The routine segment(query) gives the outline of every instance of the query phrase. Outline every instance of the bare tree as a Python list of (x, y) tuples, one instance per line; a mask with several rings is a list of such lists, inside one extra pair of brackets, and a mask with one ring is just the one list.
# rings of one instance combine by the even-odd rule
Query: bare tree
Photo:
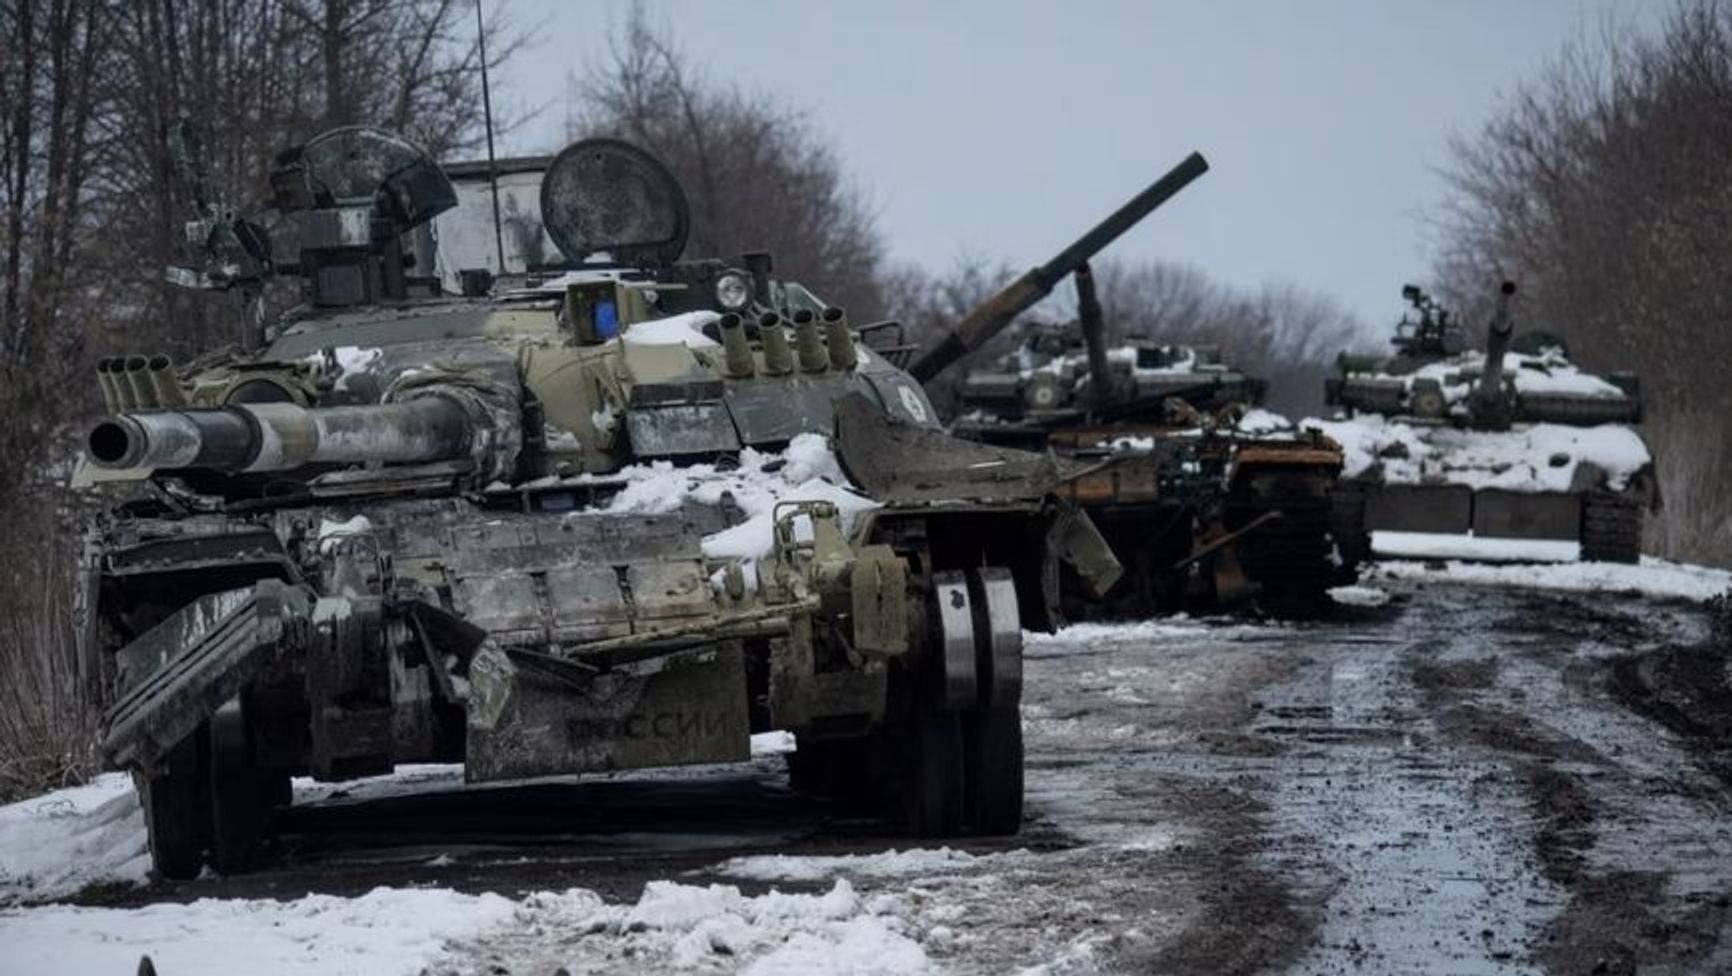
[(832, 147), (799, 112), (772, 98), (705, 81), (663, 32), (651, 26), (641, 8), (634, 8), (606, 63), (576, 84), (584, 99), (569, 127), (573, 136), (610, 135), (639, 144), (664, 161), (686, 189), (694, 213), (688, 255), (730, 258), (750, 250), (770, 250), (783, 276), (802, 281), (830, 301), (869, 315), (885, 306), (880, 280), (883, 250), (874, 215), (861, 192), (848, 181)]
[[(127, 4), (106, 0), (0, 0), (0, 459), (0, 622), (0, 712), (24, 718), (0, 725), (0, 794), (13, 768), (44, 776), (67, 765), (54, 750), (89, 759), (66, 731), (87, 726), (74, 703), (45, 691), (66, 686), (55, 651), (70, 646), (69, 565), (76, 511), (60, 485), (73, 455), (72, 432), (100, 405), (90, 370), (96, 355), (163, 351), (180, 359), (232, 337), (235, 311), (226, 298), (181, 292), (162, 281), (192, 208), (172, 172), (163, 134), (177, 119), (190, 118), (210, 133), (211, 173), (243, 210), (261, 202), (271, 154), (334, 124), (375, 124), (404, 131), (438, 154), (472, 146), (480, 134), (479, 48), (470, 4), (456, 0), (189, 0)], [(496, 14), (486, 27), (489, 59), (505, 59), (524, 42)], [(12, 737), (28, 734), (40, 740), (20, 746)], [(20, 756), (38, 749), (40, 762)]]
[(1635, 369), (1643, 378), (1651, 441), (1668, 449), (1659, 466), (1667, 512), (1649, 541), (1670, 555), (1732, 564), (1732, 497), (1693, 486), (1731, 483), (1732, 389), (1724, 382), (1724, 364), (1732, 361), (1732, 280), (1732, 178), (1725, 165), (1732, 138), (1732, 9), (1714, 0), (1689, 0), (1679, 5), (1656, 37), (1644, 37), (1609, 27), (1597, 38), (1573, 44), (1531, 82), (1518, 90), (1478, 133), (1455, 141), (1447, 175), (1451, 191), (1438, 216), (1440, 285), (1466, 308), (1485, 301), (1500, 276), (1521, 281), (1523, 320), (1566, 337), (1578, 359), (1592, 368)]

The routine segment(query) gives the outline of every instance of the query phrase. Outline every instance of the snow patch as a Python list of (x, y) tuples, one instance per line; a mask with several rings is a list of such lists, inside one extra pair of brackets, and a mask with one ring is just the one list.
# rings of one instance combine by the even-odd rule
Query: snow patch
[(1347, 585), (1331, 588), (1327, 593), (1336, 604), (1347, 606), (1376, 607), (1382, 606), (1389, 602), (1390, 596), (1385, 590), (1374, 587), (1355, 585)]
[(301, 976), (347, 973), (411, 976), (424, 971), (447, 939), (462, 938), (513, 920), (516, 904), (498, 895), (467, 895), (445, 890), (380, 888), (354, 899), (317, 894), (291, 901), (202, 899), (188, 904), (161, 903), (128, 910), (53, 906), (0, 914), (0, 939), (8, 948), (0, 957), (0, 974), (102, 974), (133, 973), (142, 955), (149, 954), (158, 972), (174, 976)]
[(356, 515), (345, 521), (339, 522), (321, 518), (317, 539), (319, 552), (326, 555), (342, 540), (349, 537), (370, 533), (374, 529), (365, 515)]
[(629, 466), (607, 478), (625, 481), (625, 487), (608, 503), (607, 513), (665, 514), (689, 503), (714, 506), (730, 502), (745, 516), (739, 523), (705, 537), (701, 547), (708, 558), (739, 560), (750, 564), (769, 555), (773, 548), (774, 512), (779, 503), (801, 501), (824, 501), (837, 507), (845, 533), (858, 515), (879, 505), (851, 489), (824, 436), (807, 432), (793, 438), (783, 453), (765, 453), (749, 448), (742, 451), (738, 468), (726, 471), (709, 464), (678, 466), (665, 461)]
[(625, 328), (619, 340), (628, 345), (652, 346), (683, 345), (690, 349), (706, 349), (719, 348), (719, 343), (702, 332), (703, 326), (718, 321), (719, 315), (712, 312), (700, 311), (680, 314), (664, 318), (632, 323)]
[(750, 739), (750, 751), (753, 758), (788, 754), (796, 751), (797, 745), (794, 734), (788, 731), (777, 730), (753, 734)]
[(1373, 579), (1437, 581), (1583, 592), (1634, 593), (1658, 597), (1673, 597), (1702, 601), (1732, 589), (1732, 572), (1644, 557), (1639, 565), (1590, 562), (1577, 562), (1552, 565), (1491, 565), (1450, 561), (1441, 565), (1404, 561), (1377, 563), (1366, 574)]
[(955, 874), (976, 869), (1000, 854), (980, 855), (942, 847), (937, 849), (890, 850), (874, 854), (818, 855), (756, 855), (736, 857), (717, 865), (712, 871), (723, 876), (766, 881), (821, 881), (843, 876), (857, 878), (893, 878), (914, 876)]
[(1238, 421), (1235, 428), (1238, 432), (1249, 435), (1264, 435), (1291, 432), (1294, 425), (1283, 415), (1258, 407), (1252, 407)]
[(507, 926), (455, 948), (449, 959), (463, 964), (508, 959), (515, 972), (551, 972), (560, 967), (572, 972), (739, 972), (747, 974), (849, 974), (893, 976), (931, 971), (926, 953), (884, 902), (862, 900), (847, 880), (841, 880), (822, 894), (786, 894), (774, 891), (750, 898), (731, 885), (690, 886), (668, 881), (650, 881), (635, 905), (607, 905), (591, 891), (534, 894), (524, 901)]
[(1300, 425), (1318, 429), (1341, 445), (1345, 453), (1344, 478), (1367, 478), (1389, 484), (1449, 484), (1527, 492), (1568, 492), (1596, 485), (1576, 486), (1577, 467), (1590, 462), (1605, 471), (1609, 488), (1622, 491), (1632, 476), (1651, 463), (1651, 455), (1637, 432), (1624, 425), (1581, 427), (1556, 424), (1521, 424), (1508, 431), (1477, 431), (1404, 422), (1373, 414), (1341, 420), (1304, 419)]
[(149, 861), (143, 814), (129, 776), (120, 772), (100, 775), (86, 785), (61, 789), (0, 808), (0, 904), (69, 896), (90, 885), (104, 883), (140, 884), (148, 879)]
[(1056, 650), (1061, 652), (1096, 651), (1104, 644), (1148, 643), (1152, 651), (1158, 651), (1161, 643), (1168, 641), (1192, 641), (1200, 639), (1229, 639), (1279, 632), (1286, 628), (1280, 625), (1222, 624), (1188, 617), (1182, 614), (1168, 618), (1128, 623), (1084, 623), (1072, 624), (1055, 634), (1024, 631), (1024, 647), (1035, 650)]
[(1443, 533), (1400, 532), (1380, 530), (1371, 533), (1372, 550), (1377, 554), (1407, 559), (1455, 559), (1490, 562), (1572, 562), (1580, 559), (1580, 544), (1571, 540), (1506, 538)]

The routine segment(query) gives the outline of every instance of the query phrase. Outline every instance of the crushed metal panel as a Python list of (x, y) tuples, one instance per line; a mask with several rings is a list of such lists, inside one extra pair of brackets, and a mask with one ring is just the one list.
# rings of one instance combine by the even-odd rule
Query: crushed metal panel
[(1098, 598), (1105, 595), (1118, 581), (1123, 573), (1123, 567), (1094, 523), (1082, 511), (1070, 510), (1061, 514), (1049, 531), (1047, 546), (1079, 574), (1091, 594)]
[(738, 645), (732, 643), (648, 662), (641, 673), (614, 671), (581, 681), (560, 681), (516, 666), (508, 652), (493, 647), (482, 650), (472, 663), (465, 776), (474, 782), (682, 764), (743, 761), (750, 757), (750, 734), (743, 655)]
[(1519, 492), (1497, 489), (1482, 489), (1474, 495), (1473, 529), (1475, 536), (1517, 538), (1575, 540), (1580, 539), (1581, 517), (1581, 501), (1579, 495), (1551, 492), (1541, 493)]
[(309, 589), (266, 579), (245, 590), (246, 598), (237, 601), (227, 594), (213, 594), (194, 602), (140, 637), (140, 641), (163, 644), (161, 651), (139, 650), (138, 660), (161, 659), (162, 664), (138, 682), (105, 713), (102, 749), (112, 763), (150, 768), (287, 650), (304, 645), (312, 601)]
[(1426, 486), (1414, 485), (1370, 485), (1365, 490), (1365, 526), (1368, 531), (1393, 531), (1462, 534), (1468, 532), (1472, 523), (1472, 491), (1465, 486), (1445, 485)]
[(999, 501), (1041, 499), (1053, 491), (1060, 480), (1059, 463), (1047, 455), (984, 445), (954, 437), (944, 431), (891, 418), (864, 396), (849, 395), (836, 405), (836, 442), (838, 462), (850, 479), (874, 499), (893, 505), (965, 500)]

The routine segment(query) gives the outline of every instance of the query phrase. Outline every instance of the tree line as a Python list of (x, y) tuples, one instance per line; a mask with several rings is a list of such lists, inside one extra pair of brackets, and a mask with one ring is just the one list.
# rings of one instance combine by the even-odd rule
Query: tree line
[(1696, 561), (1732, 566), (1732, 398), (1725, 374), (1732, 356), (1732, 148), (1732, 9), (1717, 0), (1686, 0), (1651, 37), (1608, 22), (1600, 33), (1572, 43), (1522, 87), (1477, 131), (1455, 139), (1446, 168), (1449, 192), (1437, 215), (1439, 255), (1435, 273), (1441, 292), (1481, 318), (1501, 277), (1519, 281), (1522, 324), (1563, 335), (1577, 359), (1591, 368), (1632, 370), (1640, 376), (1646, 411), (1645, 431), (1656, 456), (1664, 508), (1647, 535), (1648, 551)]

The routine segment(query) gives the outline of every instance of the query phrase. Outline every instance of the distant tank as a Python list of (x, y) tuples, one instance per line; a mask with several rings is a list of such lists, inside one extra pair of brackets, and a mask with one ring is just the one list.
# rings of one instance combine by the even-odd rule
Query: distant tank
[[(1079, 320), (1072, 326), (1025, 322), (1016, 348), (994, 364), (968, 371), (960, 387), (962, 412), (951, 429), (960, 436), (995, 444), (1050, 451), (1084, 465), (1066, 481), (1066, 494), (1092, 514), (1128, 572), (1106, 604), (1113, 610), (1140, 612), (1253, 600), (1267, 611), (1304, 616), (1327, 606), (1327, 589), (1351, 570), (1338, 560), (1332, 536), (1332, 492), (1344, 458), (1337, 445), (1259, 408), (1265, 383), (1222, 364), (1212, 347), (1155, 344), (1141, 339), (1109, 346), (1103, 313), (1087, 260), (1208, 168), (1195, 153), (1047, 263), (1027, 273), (975, 309), (910, 369), (926, 379), (1001, 333), (1067, 276), (1075, 277)], [(1075, 613), (1089, 613), (1103, 605), (1093, 598), (1075, 600)]]
[[(239, 289), (248, 312), (241, 344), (177, 365), (150, 353), (107, 358), (97, 376), (112, 415), (92, 427), (74, 484), (138, 488), (86, 534), (80, 663), (105, 701), (104, 754), (138, 778), (156, 869), (170, 878), (248, 869), (262, 854), (293, 774), (341, 781), (412, 761), (460, 761), (477, 782), (747, 758), (752, 731), (793, 730), (799, 781), (820, 790), (842, 779), (898, 811), (908, 829), (926, 835), (1015, 833), (1022, 814), (1021, 631), (1056, 626), (1060, 566), (1109, 587), (1119, 570), (1089, 520), (1056, 497), (1062, 473), (1053, 459), (957, 441), (942, 432), (921, 386), (858, 339), (847, 315), (797, 283), (771, 278), (769, 259), (680, 261), (688, 219), (683, 191), (655, 158), (616, 140), (584, 140), (544, 163), (538, 213), (566, 268), (529, 276), (501, 266), (438, 276), (428, 223), (462, 209), (446, 172), (412, 144), (372, 128), (329, 131), (279, 158), (272, 180), (277, 206), (298, 224), (299, 253), (276, 260), (261, 229), (231, 215), (200, 173), (196, 143), (178, 129), (177, 155), (201, 205), (189, 232), (201, 260), (172, 274), (185, 285)], [(270, 275), (300, 278), (304, 304), (275, 322), (258, 311)]]
[(1338, 516), (1341, 534), (1368, 549), (1368, 533), (1380, 530), (1579, 542), (1582, 559), (1633, 563), (1639, 559), (1643, 513), (1659, 503), (1651, 455), (1635, 427), (1643, 416), (1638, 379), (1629, 373), (1595, 375), (1573, 365), (1562, 337), (1539, 330), (1516, 334), (1512, 313), (1516, 284), (1505, 281), (1486, 331), (1485, 352), (1470, 350), (1460, 322), (1415, 285), (1402, 289), (1411, 310), (1397, 325), (1393, 357), (1340, 356), (1338, 376), (1326, 382), (1326, 402), (1342, 409), (1336, 420), (1314, 422), (1346, 447), (1351, 490), (1343, 493)]

